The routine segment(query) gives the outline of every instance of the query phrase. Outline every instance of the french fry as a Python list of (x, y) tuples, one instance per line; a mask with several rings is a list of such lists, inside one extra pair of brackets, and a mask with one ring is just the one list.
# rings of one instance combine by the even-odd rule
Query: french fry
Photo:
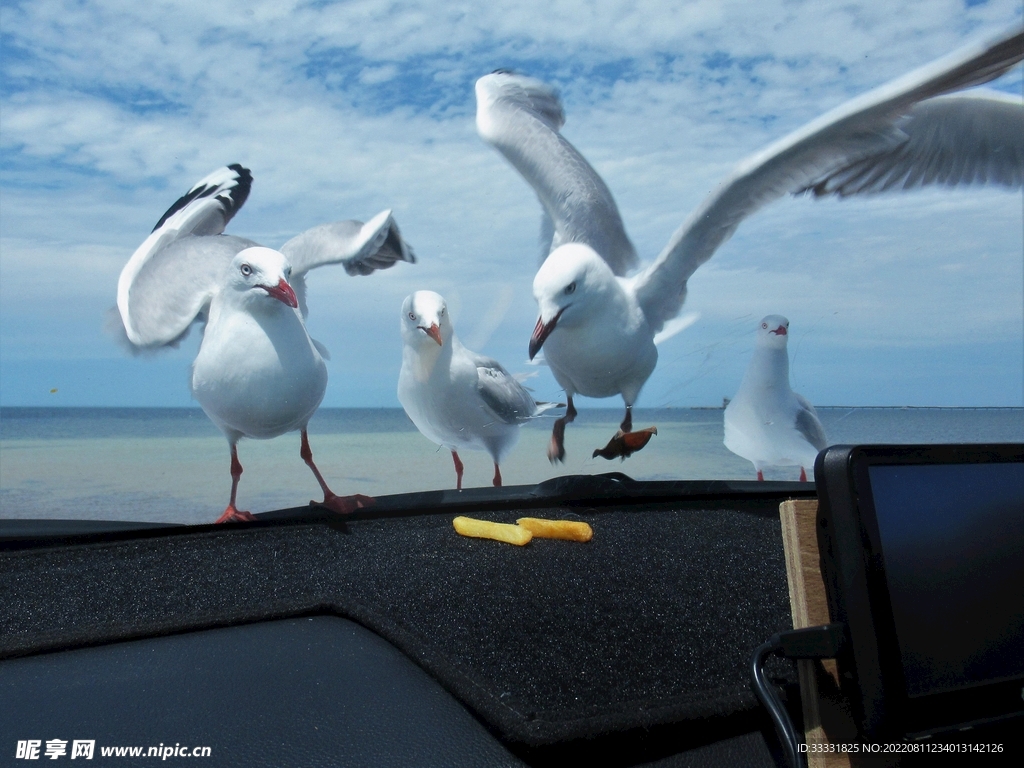
[(491, 539), (520, 546), (530, 543), (533, 535), (528, 529), (516, 525), (497, 523), (460, 516), (453, 519), (453, 525), (456, 532), (464, 536), (470, 537)]
[(591, 541), (593, 534), (592, 528), (587, 523), (567, 520), (552, 520), (526, 517), (517, 519), (517, 525), (530, 531), (535, 537), (559, 539), (583, 542)]

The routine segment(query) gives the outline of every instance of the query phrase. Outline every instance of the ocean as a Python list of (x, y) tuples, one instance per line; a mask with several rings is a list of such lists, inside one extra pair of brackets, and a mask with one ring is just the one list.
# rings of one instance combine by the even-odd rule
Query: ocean
[[(98, 519), (188, 523), (212, 522), (224, 509), (230, 489), (229, 454), (226, 440), (200, 409), (70, 408), (0, 408), (0, 518)], [(520, 441), (500, 467), (506, 485), (528, 485), (561, 475), (621, 471), (637, 480), (756, 479), (752, 465), (723, 447), (723, 409), (636, 409), (634, 427), (657, 425), (659, 432), (643, 450), (624, 461), (590, 458), (594, 449), (606, 445), (623, 413), (617, 409), (584, 409), (566, 432), (567, 462), (557, 467), (548, 463), (545, 452), (553, 417), (542, 417), (522, 428)], [(455, 487), (455, 474), (450, 454), (421, 436), (401, 409), (323, 409), (319, 410), (309, 425), (310, 441), (316, 462), (336, 494), (381, 495)], [(892, 408), (826, 407), (818, 409), (830, 443), (1024, 442), (1024, 408)], [(255, 512), (298, 506), (322, 497), (315, 479), (300, 458), (298, 432), (267, 441), (242, 440), (238, 454), (244, 469), (238, 496), (239, 507)], [(459, 453), (465, 465), (464, 487), (489, 486), (493, 472), (489, 456), (481, 451)], [(786, 467), (765, 473), (767, 479), (796, 480), (800, 470)]]

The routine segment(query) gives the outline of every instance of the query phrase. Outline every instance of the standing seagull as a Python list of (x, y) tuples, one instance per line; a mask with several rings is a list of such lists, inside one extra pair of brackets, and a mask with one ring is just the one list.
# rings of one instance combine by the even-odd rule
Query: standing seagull
[(206, 322), (201, 345), (192, 368), (191, 392), (214, 423), (224, 432), (230, 445), (232, 483), (229, 504), (217, 522), (253, 520), (251, 513), (236, 509), (237, 486), (243, 470), (236, 451), (239, 438), (269, 439), (290, 431), (301, 430), (300, 456), (311, 469), (324, 493), (323, 505), (344, 514), (373, 501), (364, 496), (339, 497), (330, 490), (312, 459), (306, 427), (327, 390), (326, 349), (309, 337), (304, 324), (306, 313), (304, 273), (327, 263), (341, 263), (349, 274), (365, 275), (400, 261), (415, 262), (414, 254), (401, 237), (389, 210), (376, 215), (369, 223), (346, 221), (322, 225), (301, 233), (276, 251), (239, 237), (220, 234), (248, 197), (252, 180), (251, 171), (236, 164), (218, 169), (197, 183), (166, 212), (123, 269), (119, 278), (117, 303), (123, 330), (133, 348), (143, 349), (177, 345), (195, 321)]
[(431, 291), (418, 291), (405, 299), (402, 310), (403, 361), (398, 384), (398, 398), (409, 417), (424, 436), (451, 451), (457, 476), (457, 489), (461, 490), (464, 467), (458, 454), (459, 449), (476, 449), (488, 451), (494, 463), (493, 486), (502, 486), (499, 464), (518, 439), (520, 424), (555, 405), (536, 403), (526, 389), (496, 361), (478, 354), (464, 347), (457, 338), (443, 297)]
[(501, 152), (535, 190), (545, 214), (545, 238), (551, 245), (532, 285), (540, 315), (528, 346), (531, 359), (544, 347), (546, 361), (569, 398), (566, 415), (556, 421), (547, 455), (553, 461), (564, 460), (564, 428), (575, 417), (574, 394), (600, 398), (622, 395), (626, 409), (622, 431), (632, 430), (632, 405), (656, 364), (655, 334), (668, 332), (685, 299), (687, 279), (730, 237), (745, 217), (786, 193), (843, 196), (939, 184), (993, 183), (1016, 188), (1024, 176), (1024, 107), (1019, 100), (999, 95), (941, 95), (994, 80), (1024, 57), (1024, 33), (1019, 30), (995, 41), (967, 47), (838, 107), (740, 163), (734, 171), (686, 220), (655, 260), (630, 278), (625, 276), (639, 264), (609, 189), (580, 153), (559, 132), (565, 117), (556, 91), (540, 81), (501, 70), (476, 81), (477, 121), (479, 135)]
[(791, 389), (789, 380), (788, 335), (789, 321), (781, 315), (770, 315), (763, 318), (758, 328), (754, 351), (738, 392), (726, 408), (724, 416), (724, 444), (729, 450), (753, 463), (759, 480), (764, 480), (763, 468), (773, 466), (801, 466), (800, 481), (807, 481), (805, 467), (813, 467), (816, 455), (827, 446), (825, 433), (814, 408), (807, 400)]

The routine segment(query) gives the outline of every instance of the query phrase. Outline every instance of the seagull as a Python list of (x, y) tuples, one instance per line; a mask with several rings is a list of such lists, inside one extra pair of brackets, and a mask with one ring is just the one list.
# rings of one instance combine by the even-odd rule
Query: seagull
[(773, 466), (800, 466), (800, 482), (807, 482), (805, 467), (813, 467), (816, 456), (827, 444), (825, 433), (814, 407), (803, 397), (790, 388), (789, 378), (788, 335), (789, 321), (781, 315), (770, 315), (763, 318), (758, 328), (754, 351), (738, 392), (724, 411), (724, 444), (729, 450), (753, 463), (759, 480), (764, 481), (763, 468)]
[(494, 463), (493, 485), (500, 488), (502, 481), (499, 464), (518, 440), (520, 424), (557, 405), (535, 402), (529, 392), (498, 362), (467, 349), (458, 341), (444, 298), (433, 291), (418, 291), (405, 298), (402, 309), (403, 360), (398, 385), (398, 398), (406, 412), (420, 432), (431, 441), (450, 450), (454, 461), (458, 490), (462, 490), (463, 466), (457, 451), (464, 449), (487, 450)]
[(198, 182), (164, 214), (121, 271), (117, 294), (118, 326), (131, 350), (139, 351), (175, 346), (187, 335), (193, 322), (205, 323), (201, 344), (192, 368), (191, 393), (209, 417), (224, 433), (230, 445), (232, 483), (229, 503), (217, 523), (254, 520), (250, 512), (238, 510), (235, 499), (242, 470), (236, 447), (241, 438), (269, 439), (291, 431), (301, 431), (300, 455), (313, 473), (325, 494), (322, 505), (343, 514), (373, 502), (362, 494), (343, 498), (332, 493), (314, 462), (307, 435), (307, 423), (322, 401), (327, 385), (326, 348), (309, 337), (306, 329), (305, 272), (324, 264), (341, 263), (350, 275), (365, 275), (401, 261), (415, 263), (415, 255), (402, 238), (389, 210), (383, 211), (368, 222), (344, 221), (316, 226), (291, 239), (278, 252), (244, 238), (220, 234), (248, 197), (252, 181), (251, 171), (237, 164), (220, 168)]
[(765, 205), (789, 193), (840, 197), (941, 184), (947, 186), (988, 183), (1019, 189), (1024, 175), (1024, 107), (1020, 99), (994, 93), (948, 94), (995, 79), (1024, 57), (1024, 31), (1018, 30), (992, 41), (969, 46), (837, 107), (740, 163), (685, 221), (655, 260), (641, 268), (609, 188), (584, 158), (559, 132), (565, 116), (556, 90), (541, 81), (502, 69), (477, 80), (477, 133), (508, 160), (536, 192), (544, 212), (543, 237), (546, 250), (532, 286), (540, 313), (528, 347), (531, 360), (540, 352), (568, 397), (565, 415), (555, 421), (547, 456), (553, 462), (564, 460), (564, 429), (575, 418), (574, 395), (602, 398), (620, 395), (626, 405), (622, 432), (632, 431), (632, 406), (657, 363), (656, 334), (665, 331), (683, 307), (689, 277), (732, 235), (741, 222)]

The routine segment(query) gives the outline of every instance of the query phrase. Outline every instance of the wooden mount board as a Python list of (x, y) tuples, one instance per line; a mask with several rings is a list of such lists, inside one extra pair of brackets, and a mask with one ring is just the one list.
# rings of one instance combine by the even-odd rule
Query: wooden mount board
[[(856, 755), (850, 753), (826, 751), (838, 744), (856, 744), (860, 742), (854, 723), (839, 692), (839, 677), (835, 661), (828, 659), (823, 661), (801, 660), (797, 661), (805, 738), (808, 747), (807, 758), (808, 768), (846, 768), (864, 766), (898, 765), (896, 758)], [(826, 624), (830, 621), (823, 577), (821, 571), (816, 526), (818, 504), (817, 500), (787, 500), (780, 505), (780, 511), (793, 625), (795, 629)], [(816, 747), (824, 751), (813, 751)]]

